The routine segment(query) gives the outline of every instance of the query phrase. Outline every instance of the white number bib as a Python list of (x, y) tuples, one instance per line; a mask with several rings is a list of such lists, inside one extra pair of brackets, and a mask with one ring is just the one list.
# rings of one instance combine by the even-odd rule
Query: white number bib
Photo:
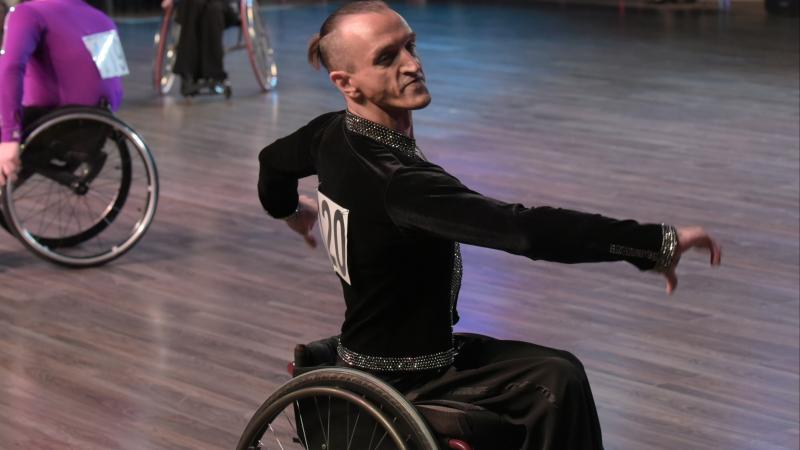
[(85, 36), (82, 38), (87, 49), (90, 53), (100, 73), (101, 78), (106, 79), (128, 75), (129, 71), (125, 56), (120, 39), (116, 30), (112, 30)]
[(320, 227), (323, 242), (331, 260), (334, 270), (348, 285), (351, 284), (347, 257), (348, 239), (348, 220), (349, 210), (342, 207), (320, 192), (318, 192)]

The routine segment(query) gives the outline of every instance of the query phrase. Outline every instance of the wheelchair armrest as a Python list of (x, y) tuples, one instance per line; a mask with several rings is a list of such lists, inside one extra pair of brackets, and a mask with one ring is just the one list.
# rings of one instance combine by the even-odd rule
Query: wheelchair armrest
[(298, 344), (294, 350), (294, 359), (295, 367), (327, 366), (336, 364), (337, 354), (338, 336), (334, 336), (327, 338), (312, 342), (308, 344)]

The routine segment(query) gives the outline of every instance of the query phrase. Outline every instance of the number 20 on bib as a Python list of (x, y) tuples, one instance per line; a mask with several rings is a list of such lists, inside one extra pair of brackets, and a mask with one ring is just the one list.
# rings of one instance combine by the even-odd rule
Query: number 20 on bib
[(326, 196), (322, 193), (318, 191), (320, 230), (322, 235), (322, 239), (329, 256), (335, 272), (349, 285), (351, 285), (347, 254), (348, 242), (348, 220), (349, 210), (342, 207)]

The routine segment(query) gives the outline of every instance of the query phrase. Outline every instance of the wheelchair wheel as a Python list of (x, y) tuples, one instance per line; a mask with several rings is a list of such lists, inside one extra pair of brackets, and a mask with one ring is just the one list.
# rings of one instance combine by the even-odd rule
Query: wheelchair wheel
[(121, 256), (141, 239), (154, 217), (158, 194), (158, 183), (155, 163), (145, 143), (131, 128), (105, 110), (83, 107), (68, 107), (51, 112), (27, 127), (21, 154), (22, 165), (16, 181), (7, 183), (2, 190), (4, 225), (29, 249), (39, 256), (52, 262), (73, 267), (84, 267), (100, 265)]
[(374, 376), (352, 369), (332, 367), (314, 370), (294, 378), (283, 385), (262, 404), (248, 424), (237, 446), (238, 450), (306, 449), (411, 450), (438, 450), (436, 441), (423, 419), (410, 403), (397, 391)]
[(5, 24), (5, 17), (7, 14), (9, 9), (4, 1), (0, 0), (0, 47), (2, 47)]
[(240, 12), (244, 39), (250, 61), (256, 78), (263, 91), (269, 91), (277, 86), (277, 67), (274, 57), (274, 51), (271, 46), (267, 30), (263, 23), (259, 10), (259, 4), (257, 0), (240, 0)]
[(175, 76), (172, 70), (177, 55), (176, 48), (180, 33), (180, 25), (174, 19), (175, 9), (173, 5), (165, 10), (159, 30), (154, 39), (156, 54), (153, 70), (153, 85), (156, 91), (160, 95), (166, 95), (171, 89), (175, 80)]

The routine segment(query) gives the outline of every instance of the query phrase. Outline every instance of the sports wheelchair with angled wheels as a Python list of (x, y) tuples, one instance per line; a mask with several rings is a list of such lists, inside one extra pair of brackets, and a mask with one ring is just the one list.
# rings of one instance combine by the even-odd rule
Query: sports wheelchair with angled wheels
[(72, 267), (98, 266), (119, 257), (132, 248), (142, 237), (153, 220), (158, 198), (158, 177), (155, 163), (145, 141), (131, 128), (104, 108), (77, 106), (53, 109), (30, 122), (25, 128), (21, 145), (21, 167), (16, 180), (7, 182), (1, 191), (2, 213), (0, 224), (14, 235), (33, 253), (51, 262)]
[[(256, 80), (263, 91), (269, 91), (277, 86), (277, 67), (267, 30), (260, 15), (258, 0), (231, 0), (231, 7), (236, 11), (239, 21), (238, 25), (239, 29), (235, 43), (225, 45), (225, 54), (242, 49), (246, 49)], [(175, 21), (176, 13), (174, 5), (166, 9), (158, 32), (154, 38), (156, 53), (153, 71), (153, 82), (154, 88), (159, 95), (166, 95), (171, 89), (176, 78), (172, 71), (177, 55), (177, 44), (180, 37), (180, 24)], [(230, 97), (230, 88), (223, 92), (218, 92)]]
[(411, 403), (401, 393), (374, 375), (355, 369), (335, 366), (338, 336), (295, 347), (295, 361), (288, 366), (293, 378), (281, 386), (260, 406), (247, 425), (237, 445), (237, 450), (446, 450), (505, 450), (520, 449), (524, 438), (524, 428), (511, 424), (498, 415), (478, 406), (452, 401), (423, 401)]

